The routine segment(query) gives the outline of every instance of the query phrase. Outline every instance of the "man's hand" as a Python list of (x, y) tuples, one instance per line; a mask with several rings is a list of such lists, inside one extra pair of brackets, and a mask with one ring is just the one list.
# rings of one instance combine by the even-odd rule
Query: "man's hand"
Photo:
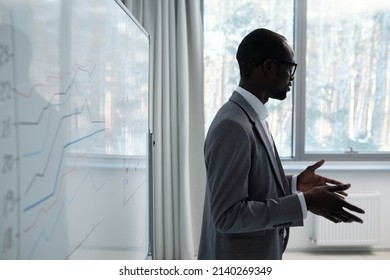
[(313, 213), (324, 217), (336, 223), (343, 222), (356, 222), (363, 223), (363, 221), (358, 217), (352, 214), (344, 209), (345, 208), (358, 213), (365, 214), (364, 210), (356, 206), (351, 204), (344, 200), (345, 199), (336, 193), (343, 192), (349, 188), (351, 184), (340, 184), (342, 185), (330, 186), (322, 186), (316, 187), (304, 193), (304, 196), (306, 201), (307, 209)]
[[(297, 190), (302, 192), (306, 192), (309, 191), (314, 188), (320, 186), (330, 186), (327, 184), (338, 185), (342, 184), (342, 183), (336, 180), (317, 175), (315, 171), (324, 164), (325, 160), (323, 159), (316, 163), (310, 166), (309, 166), (302, 172), (297, 176)], [(341, 191), (339, 193), (346, 196), (347, 194), (345, 192)]]

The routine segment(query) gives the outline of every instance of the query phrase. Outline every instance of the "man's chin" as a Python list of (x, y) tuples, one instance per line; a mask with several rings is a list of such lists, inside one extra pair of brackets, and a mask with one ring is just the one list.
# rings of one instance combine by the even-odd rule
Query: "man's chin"
[(286, 99), (287, 97), (287, 93), (283, 95), (277, 95), (279, 96), (270, 97), (273, 99), (282, 101)]

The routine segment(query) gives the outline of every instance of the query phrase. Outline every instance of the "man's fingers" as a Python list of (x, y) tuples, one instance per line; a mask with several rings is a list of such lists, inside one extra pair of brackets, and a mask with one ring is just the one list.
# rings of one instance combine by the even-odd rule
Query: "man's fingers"
[(322, 159), (321, 160), (312, 165), (307, 167), (307, 169), (313, 172), (324, 164), (325, 161), (326, 160)]
[(334, 218), (336, 217), (330, 216), (332, 215), (323, 214), (322, 216), (327, 219), (335, 223), (339, 223), (340, 221), (341, 220)]
[(362, 209), (354, 205), (347, 202), (348, 201), (343, 201), (342, 206), (343, 207), (355, 212), (363, 214), (365, 214), (365, 211)]
[(339, 195), (341, 198), (345, 199), (346, 196), (347, 198), (348, 194), (349, 193), (342, 191), (337, 191), (339, 192), (334, 192), (334, 193)]
[[(342, 200), (341, 206), (355, 212), (363, 214), (366, 212), (364, 210), (346, 201), (338, 195), (338, 196), (340, 199), (341, 202)], [(333, 186), (329, 186), (327, 187), (328, 191), (329, 191), (333, 193), (339, 193), (347, 189), (352, 185), (348, 184), (340, 184), (342, 185)]]
[(325, 179), (325, 183), (329, 183), (335, 185), (343, 184), (343, 183), (336, 180), (324, 177), (321, 177)]
[(356, 222), (363, 223), (363, 221), (358, 217), (344, 210), (341, 210), (338, 214), (341, 221), (346, 223), (350, 223), (355, 221)]
[(340, 212), (340, 216), (343, 222), (347, 222), (349, 223), (354, 221), (359, 223), (363, 223), (363, 220), (356, 216), (348, 212), (343, 210), (343, 211)]
[(345, 196), (348, 196), (344, 194), (343, 195), (344, 191), (343, 193), (339, 192), (334, 192), (334, 194), (338, 196), (340, 198), (344, 200), (345, 200)]
[(327, 190), (331, 192), (335, 192), (343, 194), (347, 194), (344, 191), (350, 188), (351, 186), (351, 184), (337, 184), (339, 185), (331, 186), (327, 186)]

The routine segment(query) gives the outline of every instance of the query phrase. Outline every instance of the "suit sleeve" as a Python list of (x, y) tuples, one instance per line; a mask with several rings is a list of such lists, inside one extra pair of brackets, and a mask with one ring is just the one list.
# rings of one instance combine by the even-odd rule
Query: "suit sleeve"
[(251, 138), (247, 131), (239, 124), (231, 120), (223, 120), (214, 128), (205, 143), (205, 156), (210, 196), (211, 213), (214, 224), (217, 230), (221, 232), (232, 233), (250, 232), (254, 231), (277, 228), (281, 225), (294, 226), (302, 226), (302, 212), (298, 196), (295, 194), (283, 197), (275, 198), (265, 198), (261, 201), (248, 200), (248, 176), (251, 165)]

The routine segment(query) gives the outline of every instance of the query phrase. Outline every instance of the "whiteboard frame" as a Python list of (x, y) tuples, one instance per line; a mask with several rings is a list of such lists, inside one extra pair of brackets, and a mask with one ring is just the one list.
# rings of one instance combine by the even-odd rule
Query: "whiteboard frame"
[(155, 259), (154, 234), (154, 188), (153, 157), (154, 144), (155, 144), (153, 132), (150, 125), (151, 121), (151, 111), (150, 104), (154, 104), (151, 101), (152, 95), (150, 90), (151, 86), (150, 71), (151, 67), (150, 58), (151, 58), (150, 47), (151, 40), (150, 39), (150, 35), (132, 14), (128, 9), (122, 2), (121, 0), (114, 0), (122, 9), (137, 26), (145, 35), (147, 37), (149, 44), (149, 60), (148, 91), (148, 132), (148, 145), (147, 143), (148, 151), (147, 149), (148, 157), (148, 178), (149, 200), (149, 245), (147, 257), (149, 259)]

